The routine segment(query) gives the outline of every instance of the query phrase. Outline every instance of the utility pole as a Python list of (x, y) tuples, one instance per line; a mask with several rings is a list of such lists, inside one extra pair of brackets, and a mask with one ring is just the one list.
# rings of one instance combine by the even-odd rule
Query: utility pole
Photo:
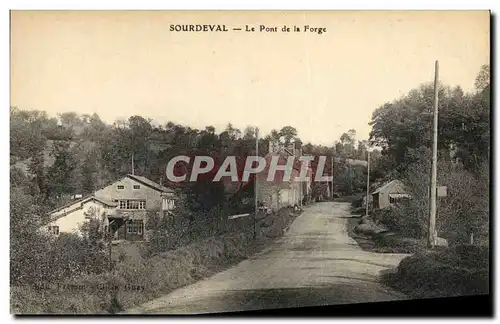
[(134, 162), (134, 152), (132, 152), (131, 167), (132, 171), (131, 169), (131, 174), (134, 175), (134, 169), (135, 171)]
[(437, 188), (437, 151), (438, 129), (438, 92), (439, 70), (439, 65), (437, 60), (435, 64), (434, 97), (433, 131), (432, 154), (431, 168), (430, 189), (429, 219), (428, 238), (428, 247), (430, 248), (434, 247), (436, 240), (435, 234), (436, 212)]
[(107, 232), (105, 235), (108, 239), (108, 245), (109, 263), (109, 269), (110, 273), (113, 269), (112, 252), (112, 239), (113, 239), (112, 225), (115, 221), (114, 220), (108, 223)]
[(331, 188), (331, 197), (333, 200), (334, 196), (334, 158), (333, 151), (332, 149), (331, 164), (331, 173), (332, 177)]
[[(253, 225), (253, 237), (255, 241), (256, 239), (256, 217), (259, 210), (258, 207), (258, 175), (256, 172), (254, 175), (254, 180), (255, 200), (255, 206)], [(258, 143), (259, 139), (259, 129), (257, 128), (255, 129), (256, 145), (256, 161), (259, 155), (259, 147)]]
[(370, 179), (370, 150), (368, 147), (367, 152), (367, 179), (366, 198), (366, 216), (370, 215), (369, 214), (369, 197), (370, 191), (369, 193)]

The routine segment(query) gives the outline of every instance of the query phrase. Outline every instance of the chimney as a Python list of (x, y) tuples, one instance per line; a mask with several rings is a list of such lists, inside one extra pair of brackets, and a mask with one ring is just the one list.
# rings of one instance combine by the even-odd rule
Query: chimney
[(269, 141), (269, 153), (271, 154), (276, 153), (277, 149), (277, 143), (271, 139)]

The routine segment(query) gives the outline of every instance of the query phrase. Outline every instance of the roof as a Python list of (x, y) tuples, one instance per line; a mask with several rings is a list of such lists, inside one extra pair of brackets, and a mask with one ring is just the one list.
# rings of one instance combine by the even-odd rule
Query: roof
[[(369, 163), (365, 160), (349, 159), (345, 159), (345, 162), (350, 165), (362, 166), (366, 167), (368, 164)], [(335, 162), (339, 163), (343, 161), (344, 159), (337, 157), (335, 157)]]
[[(74, 205), (80, 204), (81, 206), (77, 208), (80, 208), (84, 204), (89, 201), (94, 200), (99, 202), (107, 206), (113, 207), (117, 206), (117, 203), (108, 201), (105, 200), (94, 196), (95, 195), (89, 195), (80, 199), (72, 201), (60, 207), (49, 212), (49, 216), (57, 212)], [(52, 217), (46, 223), (50, 223), (60, 218), (67, 216), (67, 213), (63, 213), (63, 214)], [(72, 209), (73, 212), (76, 209)]]
[[(94, 196), (94, 194), (91, 194), (76, 200), (71, 201), (66, 204), (55, 209), (49, 212), (49, 215), (59, 211), (78, 203), (83, 203), (91, 199), (97, 200), (103, 204), (109, 206), (116, 206), (117, 204)], [(167, 188), (144, 177), (135, 175), (129, 174), (126, 176), (134, 180), (152, 188), (156, 190), (168, 193), (175, 193), (172, 189)]]
[(114, 207), (118, 205), (116, 202), (113, 202), (105, 200), (95, 196), (90, 196), (89, 198), (84, 201), (82, 201), (82, 205), (83, 204), (88, 201), (93, 200), (94, 200), (98, 201), (107, 206)]
[(159, 191), (167, 193), (174, 193), (173, 189), (168, 188), (149, 179), (142, 176), (132, 175), (133, 174), (129, 174), (126, 176), (134, 180), (152, 188)]
[(80, 203), (85, 201), (92, 197), (92, 195), (88, 195), (79, 199), (68, 202), (68, 203), (61, 206), (55, 209), (50, 211), (48, 214), (52, 214), (59, 211), (71, 206), (75, 204), (80, 202)]
[(388, 188), (393, 185), (398, 183), (404, 186), (402, 182), (399, 180), (393, 180), (389, 182), (376, 189), (372, 194), (375, 194)]
[(95, 195), (88, 195), (84, 197), (76, 200), (71, 201), (68, 203), (49, 212), (49, 214), (52, 214), (59, 211), (78, 203), (84, 204), (86, 202), (91, 200), (95, 200), (100, 202), (105, 205), (113, 207), (113, 206), (117, 206), (117, 203), (108, 201), (105, 200), (94, 196)]
[(394, 198), (411, 198), (411, 195), (406, 193), (389, 193), (389, 197)]

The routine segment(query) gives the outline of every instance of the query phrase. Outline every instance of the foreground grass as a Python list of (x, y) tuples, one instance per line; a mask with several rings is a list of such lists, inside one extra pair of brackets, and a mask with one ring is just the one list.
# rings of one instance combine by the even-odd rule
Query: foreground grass
[(363, 250), (379, 253), (409, 253), (413, 255), (403, 259), (395, 271), (383, 273), (382, 281), (392, 288), (415, 298), (447, 297), (468, 295), (489, 294), (489, 250), (487, 246), (462, 245), (451, 247), (439, 247), (433, 250), (427, 249), (425, 240), (407, 238), (395, 233), (390, 233), (382, 226), (375, 223), (370, 217), (361, 216), (349, 219), (348, 234), (354, 238)]
[(164, 252), (149, 258), (142, 258), (139, 254), (132, 258), (127, 258), (117, 264), (113, 271), (97, 275), (85, 275), (52, 285), (24, 286), (15, 286), (11, 288), (11, 312), (18, 314), (103, 314), (116, 313), (164, 295), (176, 289), (207, 277), (238, 263), (264, 248), (277, 237), (282, 236), (284, 229), (299, 215), (290, 209), (283, 209), (278, 214), (266, 217), (264, 226), (258, 228), (258, 240), (253, 241), (253, 232), (235, 233), (210, 238), (170, 251)]
[(395, 273), (388, 273), (383, 275), (383, 282), (393, 288), (416, 298), (441, 297), (488, 294), (489, 292), (489, 249), (485, 246), (462, 245), (444, 249), (440, 251), (430, 251), (415, 254), (402, 260)]
[(353, 217), (348, 220), (348, 235), (354, 239), (360, 246), (363, 250), (378, 253), (418, 253), (426, 250), (425, 240), (416, 239), (404, 237), (399, 234), (390, 232), (383, 227), (374, 223), (369, 217), (360, 216), (358, 217)]

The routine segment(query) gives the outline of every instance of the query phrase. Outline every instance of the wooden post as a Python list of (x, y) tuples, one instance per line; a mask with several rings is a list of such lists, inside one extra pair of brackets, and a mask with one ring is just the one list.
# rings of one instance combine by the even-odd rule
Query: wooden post
[(437, 182), (437, 151), (438, 129), (438, 92), (439, 70), (439, 65), (437, 60), (435, 64), (434, 97), (434, 105), (433, 128), (432, 156), (431, 167), (430, 191), (429, 216), (428, 241), (428, 247), (431, 248), (435, 246), (436, 240), (435, 234), (436, 218)]
[[(253, 230), (253, 239), (256, 240), (256, 219), (258, 211), (258, 175), (256, 172), (254, 175), (254, 181), (255, 199), (254, 203), (255, 203), (254, 209)], [(256, 143), (256, 159), (259, 155), (259, 147), (258, 143), (259, 139), (259, 133), (258, 135), (259, 129), (257, 128), (255, 129)]]
[(108, 244), (109, 262), (109, 271), (112, 271), (112, 241), (113, 237), (112, 233), (112, 229), (111, 225), (116, 221), (112, 220), (114, 221), (108, 222), (107, 234), (106, 232), (106, 234), (108, 238)]
[(367, 179), (366, 198), (366, 216), (370, 215), (369, 214), (369, 187), (370, 169), (370, 151), (368, 148), (367, 153)]
[(334, 195), (334, 172), (333, 174), (334, 166), (334, 158), (333, 151), (332, 149), (331, 164), (331, 173), (332, 177), (331, 186), (331, 197), (333, 201)]

